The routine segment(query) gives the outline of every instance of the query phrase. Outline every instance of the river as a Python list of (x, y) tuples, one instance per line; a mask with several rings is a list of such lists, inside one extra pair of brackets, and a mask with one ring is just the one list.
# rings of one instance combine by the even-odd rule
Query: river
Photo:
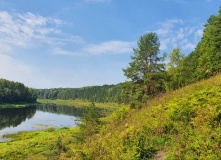
[(21, 108), (0, 108), (0, 142), (3, 142), (8, 140), (9, 139), (4, 139), (1, 137), (5, 134), (10, 134), (17, 133), (21, 131), (32, 131), (45, 129), (51, 127), (55, 128), (68, 127), (73, 127), (77, 126), (78, 121), (75, 120), (79, 119), (84, 113), (85, 115), (86, 111), (84, 108), (79, 108), (67, 106), (61, 106), (53, 104), (44, 104), (46, 105), (32, 106)]

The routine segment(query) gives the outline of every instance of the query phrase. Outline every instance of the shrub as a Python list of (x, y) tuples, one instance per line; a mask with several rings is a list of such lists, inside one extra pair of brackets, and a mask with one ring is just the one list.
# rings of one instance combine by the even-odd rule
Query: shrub
[(96, 107), (94, 103), (90, 103), (92, 104), (88, 107), (86, 107), (87, 114), (85, 114), (78, 124), (80, 131), (74, 136), (82, 143), (87, 136), (92, 136), (92, 135), (97, 133), (99, 130), (102, 124), (102, 121), (100, 119), (101, 115), (97, 108)]
[(129, 114), (130, 111), (130, 107), (128, 106), (122, 106), (121, 108), (113, 113), (113, 118), (115, 122), (115, 123), (119, 123), (125, 119)]

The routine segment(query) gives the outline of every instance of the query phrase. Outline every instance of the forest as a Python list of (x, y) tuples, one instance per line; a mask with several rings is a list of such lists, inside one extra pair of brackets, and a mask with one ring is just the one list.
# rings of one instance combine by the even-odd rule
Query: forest
[(83, 99), (87, 100), (91, 102), (119, 102), (120, 104), (121, 100), (120, 99), (121, 89), (119, 85), (104, 85), (102, 86), (95, 86), (79, 88), (64, 88), (44, 89), (37, 89), (37, 94), (38, 98), (43, 99), (60, 99), (64, 100), (73, 99), (73, 100), (78, 99)]
[(37, 94), (35, 89), (26, 87), (24, 84), (17, 82), (10, 81), (5, 79), (0, 79), (0, 104), (7, 103), (12, 103), (29, 102), (36, 102), (37, 98)]

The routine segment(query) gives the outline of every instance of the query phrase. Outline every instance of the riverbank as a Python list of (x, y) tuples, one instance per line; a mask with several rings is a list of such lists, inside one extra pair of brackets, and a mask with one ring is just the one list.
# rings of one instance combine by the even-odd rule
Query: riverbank
[[(53, 100), (49, 99), (37, 99), (37, 102), (33, 103), (22, 102), (18, 103), (8, 103), (0, 104), (0, 108), (20, 108), (24, 107), (33, 106), (44, 104), (51, 104), (62, 105), (78, 107), (83, 107), (88, 106), (92, 103), (85, 100), (79, 100), (81, 99), (75, 100), (63, 100), (57, 99)], [(120, 105), (116, 103), (99, 103), (95, 102), (96, 107), (101, 108), (112, 109), (116, 109), (120, 107)]]
[(20, 108), (24, 107), (33, 106), (39, 105), (42, 103), (38, 102), (31, 103), (25, 102), (22, 102), (18, 103), (8, 103), (0, 104), (0, 108)]
[[(79, 100), (81, 99), (73, 100), (65, 100), (57, 99), (53, 100), (49, 99), (37, 99), (37, 102), (43, 104), (50, 104), (50, 103), (58, 105), (65, 105), (69, 106), (82, 107), (88, 106), (92, 103), (85, 100)], [(95, 106), (99, 108), (115, 109), (119, 108), (120, 106), (119, 104), (115, 103), (99, 103), (95, 102)]]
[(77, 143), (73, 143), (77, 140), (72, 136), (77, 132), (78, 132), (78, 127), (70, 128), (64, 127), (59, 129), (49, 128), (45, 130), (29, 132), (20, 132), (16, 134), (5, 135), (4, 138), (9, 138), (14, 140), (8, 142), (0, 143), (0, 159), (33, 159), (31, 160), (38, 159), (42, 159), (40, 160), (49, 159), (58, 159), (58, 158), (62, 159), (62, 153), (65, 152), (71, 154), (72, 149), (75, 148), (73, 145), (78, 145)]

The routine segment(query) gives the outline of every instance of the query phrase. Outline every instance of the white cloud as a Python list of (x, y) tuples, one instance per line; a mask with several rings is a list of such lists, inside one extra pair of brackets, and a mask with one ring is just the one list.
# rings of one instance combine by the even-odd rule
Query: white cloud
[(182, 49), (187, 50), (194, 50), (196, 46), (197, 45), (190, 43), (185, 44), (183, 47), (182, 45)]
[(65, 50), (61, 48), (54, 48), (53, 50), (53, 54), (62, 55), (68, 55), (77, 56), (81, 56), (84, 54), (82, 53), (73, 52), (66, 50)]
[(98, 44), (90, 44), (86, 46), (86, 47), (79, 51), (73, 51), (65, 50), (61, 48), (54, 48), (53, 53), (54, 54), (64, 55), (81, 56), (97, 55), (108, 54), (119, 54), (130, 53), (134, 50), (132, 48), (135, 46), (136, 42), (117, 41), (116, 41), (109, 41)]
[(184, 50), (188, 50), (188, 52), (194, 50), (194, 49), (199, 41), (203, 34), (203, 27), (199, 25), (197, 28), (197, 26), (191, 27), (194, 25), (190, 24), (187, 24), (191, 22), (185, 22), (181, 19), (168, 19), (163, 22), (159, 23), (159, 28), (154, 31), (155, 32), (158, 34), (161, 44), (160, 48), (161, 50), (165, 50), (170, 49), (171, 51), (173, 47), (176, 46), (177, 46), (183, 49)]
[(169, 29), (159, 28), (161, 29), (159, 29), (155, 31), (158, 35), (162, 35), (163, 36), (167, 35), (170, 31)]
[(203, 29), (199, 29), (195, 32), (195, 36), (200, 37), (204, 36), (203, 35)]
[(54, 79), (55, 79), (56, 75), (53, 75), (53, 77), (48, 76), (49, 73), (47, 72), (43, 72), (37, 68), (36, 68), (25, 63), (24, 62), (7, 55), (1, 54), (0, 55), (0, 78), (23, 83), (27, 86), (29, 87), (40, 88), (46, 88), (57, 86), (55, 87), (60, 87), (62, 83), (58, 84), (57, 85)]
[(107, 41), (109, 42), (104, 42), (97, 45), (90, 45), (84, 49), (85, 52), (89, 54), (105, 54), (109, 53), (112, 54), (129, 53), (131, 52), (133, 47), (135, 43), (133, 42), (117, 41)]
[(0, 77), (3, 78), (11, 80), (15, 80), (17, 81), (24, 82), (26, 80), (27, 76), (31, 74), (33, 69), (29, 66), (20, 61), (17, 60), (7, 55), (1, 54), (0, 55)]
[(170, 42), (171, 41), (170, 38), (166, 38), (168, 39), (164, 39), (160, 41), (160, 50), (164, 50), (167, 49), (167, 46)]
[(10, 46), (5, 44), (0, 44), (0, 53), (10, 53), (12, 50)]
[(160, 28), (155, 31), (158, 35), (165, 37), (172, 32), (173, 32), (173, 28), (177, 25), (180, 25), (184, 23), (183, 20), (179, 19), (169, 19), (163, 22), (159, 23), (160, 27)]
[(8, 50), (12, 50), (12, 49), (17, 47), (24, 48), (33, 48), (38, 47), (43, 44), (47, 43), (53, 46), (54, 45), (60, 45), (72, 42), (77, 43), (82, 43), (83, 41), (81, 37), (77, 36), (70, 36), (64, 33), (61, 33), (63, 32), (57, 28), (64, 23), (63, 22), (62, 20), (49, 18), (34, 14), (30, 12), (28, 12), (24, 14), (16, 13), (9, 13), (5, 11), (0, 11), (0, 45), (7, 46), (8, 46)]

